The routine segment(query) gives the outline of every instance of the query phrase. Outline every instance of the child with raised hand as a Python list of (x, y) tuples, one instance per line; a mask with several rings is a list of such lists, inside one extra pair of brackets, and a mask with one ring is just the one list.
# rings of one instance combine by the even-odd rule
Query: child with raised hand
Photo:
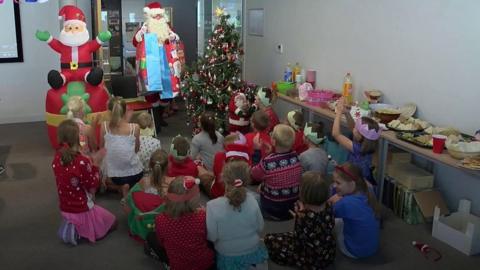
[(287, 121), (290, 126), (294, 129), (295, 133), (295, 138), (294, 143), (292, 147), (292, 150), (297, 152), (298, 156), (299, 155), (308, 149), (308, 147), (304, 140), (304, 136), (303, 129), (305, 123), (304, 122), (304, 117), (302, 112), (298, 110), (292, 110), (294, 111), (290, 111), (287, 115)]
[(165, 212), (156, 217), (155, 222), (155, 233), (152, 233), (147, 236), (147, 244), (145, 250), (148, 255), (152, 256), (169, 265), (171, 270), (181, 270), (185, 269), (194, 270), (204, 270), (214, 268), (214, 251), (208, 247), (206, 223), (206, 211), (198, 206), (199, 194), (198, 180), (191, 177), (179, 176), (170, 184), (166, 198)]
[(337, 238), (337, 244), (342, 253), (351, 258), (362, 258), (371, 256), (378, 250), (379, 242), (379, 222), (380, 208), (373, 193), (369, 189), (366, 182), (362, 177), (361, 169), (351, 163), (347, 162), (341, 166), (336, 166), (333, 176), (335, 189), (339, 196), (334, 196), (329, 200), (334, 203), (335, 227), (335, 231)]
[(216, 131), (215, 118), (214, 114), (211, 112), (204, 112), (200, 117), (200, 124), (201, 132), (195, 135), (192, 140), (191, 147), (191, 154), (192, 158), (197, 159), (197, 156), (202, 161), (206, 168), (206, 169), (211, 171), (213, 167), (213, 163), (214, 155), (218, 152), (223, 151), (223, 142), (224, 138), (223, 135)]
[(161, 141), (154, 137), (155, 133), (152, 127), (153, 122), (150, 114), (146, 112), (141, 112), (137, 117), (137, 122), (139, 126), (140, 130), (140, 147), (138, 153), (138, 155), (142, 163), (145, 173), (148, 173), (150, 170), (149, 162), (151, 156), (153, 152), (161, 148)]
[(327, 153), (321, 148), (321, 144), (325, 141), (325, 136), (323, 130), (323, 123), (306, 123), (304, 130), (305, 141), (308, 145), (308, 149), (298, 156), (304, 171), (314, 171), (326, 175), (327, 171), (328, 161), (329, 161)]
[(129, 189), (143, 177), (143, 167), (137, 154), (140, 146), (140, 131), (137, 124), (129, 123), (131, 112), (127, 112), (126, 104), (124, 100), (118, 97), (113, 97), (108, 101), (108, 106), (111, 116), (110, 121), (104, 121), (101, 130), (100, 147), (104, 147), (107, 152), (105, 160), (107, 175), (111, 179), (107, 183), (107, 187), (121, 192), (123, 197), (121, 202), (124, 203)]
[(222, 175), (226, 191), (224, 196), (208, 202), (206, 210), (207, 216), (207, 225), (208, 239), (214, 243), (217, 254), (217, 269), (234, 270), (250, 269), (251, 266), (264, 263), (268, 258), (268, 254), (259, 237), (263, 230), (264, 224), (263, 218), (257, 202), (253, 195), (247, 192), (246, 186), (250, 178), (250, 169), (248, 163), (244, 161), (231, 161), (225, 165)]
[(61, 147), (57, 151), (52, 162), (52, 166), (56, 181), (58, 192), (60, 209), (64, 222), (61, 226), (67, 228), (72, 225), (74, 226), (74, 231), (67, 235), (62, 228), (59, 232), (64, 242), (76, 245), (77, 241), (76, 234), (84, 238), (93, 243), (102, 238), (115, 226), (116, 222), (115, 216), (105, 209), (99, 206), (94, 203), (94, 194), (99, 185), (100, 180), (98, 167), (104, 155), (103, 151), (92, 154), (91, 157), (84, 156), (80, 151), (79, 134), (78, 124), (71, 120), (65, 120), (58, 126), (58, 141)]
[(67, 114), (67, 118), (75, 121), (79, 127), (79, 133), (80, 147), (81, 145), (80, 151), (85, 155), (89, 154), (97, 149), (97, 144), (94, 129), (89, 125), (84, 122), (85, 112), (85, 102), (81, 96), (71, 96), (67, 102), (67, 106), (68, 110)]
[(272, 135), (272, 144), (275, 152), (267, 156), (255, 166), (252, 169), (251, 173), (254, 180), (262, 183), (260, 187), (260, 206), (265, 218), (276, 220), (286, 220), (292, 218), (289, 211), (294, 208), (294, 203), (297, 202), (301, 175), (303, 171), (296, 152), (292, 150), (295, 133), (292, 128), (287, 125), (279, 124), (274, 129)]
[(336, 246), (334, 234), (334, 222), (333, 211), (331, 205), (327, 203), (329, 186), (320, 172), (306, 172), (302, 176), (299, 199), (295, 206), (295, 223), (293, 232), (266, 234), (265, 241), (271, 260), (278, 264), (296, 267), (300, 269), (324, 269), (334, 262), (335, 256)]
[(145, 240), (148, 233), (153, 231), (155, 216), (164, 211), (164, 201), (165, 191), (168, 187), (165, 182), (165, 177), (168, 164), (168, 155), (164, 150), (158, 149), (154, 152), (153, 152), (149, 161), (149, 167), (151, 172), (148, 176), (143, 178), (130, 189), (127, 199), (127, 205), (126, 209), (128, 216), (128, 223), (131, 235), (139, 238)]
[(274, 111), (272, 107), (272, 105), (275, 100), (276, 99), (275, 94), (270, 88), (263, 87), (259, 87), (257, 91), (255, 102), (259, 109), (265, 112), (268, 116), (269, 120), (269, 124), (266, 130), (266, 133), (270, 133), (277, 124), (279, 124), (279, 120), (278, 117)]
[(250, 155), (250, 159), (255, 166), (261, 159), (267, 155), (272, 151), (271, 140), (269, 133), (267, 131), (269, 124), (269, 117), (263, 110), (259, 110), (254, 112), (251, 119), (251, 125), (253, 129), (253, 132), (248, 133), (245, 135), (247, 147), (248, 147)]
[[(381, 131), (377, 122), (368, 117), (361, 117), (354, 122), (350, 114), (345, 109), (345, 103), (344, 98), (340, 98), (337, 103), (336, 108), (336, 114), (332, 130), (332, 135), (338, 143), (349, 151), (348, 161), (359, 167), (361, 169), (363, 177), (373, 185), (377, 185), (372, 174), (372, 155), (375, 151), (378, 139), (380, 138)], [(341, 115), (345, 112), (349, 128), (353, 129), (353, 140), (352, 140), (341, 133)]]

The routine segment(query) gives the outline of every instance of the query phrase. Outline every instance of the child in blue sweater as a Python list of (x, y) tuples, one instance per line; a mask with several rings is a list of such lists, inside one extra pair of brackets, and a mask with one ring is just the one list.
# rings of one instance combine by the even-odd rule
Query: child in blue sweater
[(335, 188), (338, 196), (333, 196), (330, 202), (334, 203), (335, 229), (337, 237), (337, 244), (342, 253), (351, 258), (362, 258), (371, 256), (378, 250), (379, 242), (379, 208), (378, 204), (372, 192), (368, 189), (366, 181), (363, 179), (361, 171), (357, 166), (347, 162), (341, 166), (336, 166), (335, 170), (333, 174)]
[(268, 257), (266, 249), (262, 243), (259, 235), (262, 233), (264, 224), (262, 214), (254, 196), (247, 192), (246, 186), (250, 179), (250, 170), (247, 162), (238, 160), (226, 163), (222, 173), (222, 179), (225, 184), (225, 196), (209, 201), (206, 208), (207, 222), (207, 238), (214, 243), (217, 256), (217, 269), (234, 270), (250, 269), (254, 266), (265, 263)]

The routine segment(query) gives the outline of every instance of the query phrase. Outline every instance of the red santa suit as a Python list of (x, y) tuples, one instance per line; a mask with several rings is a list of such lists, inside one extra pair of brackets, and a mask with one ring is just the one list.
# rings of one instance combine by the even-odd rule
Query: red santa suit
[(250, 111), (242, 109), (243, 105), (247, 102), (245, 95), (242, 93), (237, 93), (232, 96), (229, 103), (229, 120), (228, 118), (229, 126), (229, 131), (230, 133), (238, 131), (244, 134), (248, 133), (250, 130)]
[(73, 47), (65, 45), (55, 38), (51, 37), (47, 42), (50, 47), (61, 55), (60, 62), (61, 60), (61, 74), (64, 75), (67, 82), (72, 81), (85, 81), (85, 76), (90, 70), (93, 66), (92, 59), (92, 54), (100, 48), (102, 42), (97, 38), (77, 47)]

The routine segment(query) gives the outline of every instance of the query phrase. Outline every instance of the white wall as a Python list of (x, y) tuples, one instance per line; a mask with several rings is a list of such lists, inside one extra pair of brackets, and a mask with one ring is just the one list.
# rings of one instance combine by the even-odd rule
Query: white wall
[[(264, 37), (250, 36), (245, 32), (245, 80), (265, 85), (280, 79), (287, 62), (293, 63), (299, 61), (303, 67), (317, 69), (317, 81), (320, 87), (340, 89), (345, 72), (352, 71), (357, 98), (360, 91), (371, 88), (381, 89), (385, 94), (387, 101), (400, 105), (407, 102), (415, 102), (419, 108), (419, 116), (439, 125), (451, 125), (469, 133), (480, 128), (479, 112), (480, 88), (478, 84), (480, 67), (480, 18), (476, 15), (480, 9), (480, 1), (472, 0), (360, 0), (246, 0), (246, 9), (265, 8), (265, 26)], [(472, 200), (472, 212), (480, 216), (480, 179), (464, 172), (438, 164), (435, 168), (435, 185), (442, 193), (451, 209), (455, 210), (458, 206), (458, 200), (465, 198)], [(275, 53), (276, 43), (284, 43), (284, 54)], [(283, 103), (278, 106), (279, 113), (285, 114), (291, 106), (285, 107)]]
[[(35, 37), (35, 32), (37, 29), (44, 30), (48, 30), (54, 37), (58, 37), (60, 23), (58, 19), (58, 1), (48, 1), (47, 3), (39, 4), (21, 4), (20, 8), (21, 20), (21, 25), (24, 59), (24, 63), (0, 63), (0, 124), (7, 123), (37, 121), (43, 121), (45, 117), (45, 99), (47, 91), (50, 88), (47, 82), (47, 75), (49, 70), (59, 68), (59, 55), (49, 48), (45, 42), (38, 41)], [(84, 0), (78, 0), (79, 7), (83, 9), (86, 15), (88, 28), (91, 30), (90, 1)]]
[[(480, 18), (477, 13), (480, 8), (480, 1), (476, 0), (361, 0), (300, 0), (296, 1), (280, 0), (246, 0), (246, 8), (265, 8), (265, 37), (250, 36), (246, 33), (245, 76), (247, 80), (266, 85), (282, 78), (282, 73), (287, 62), (294, 63), (299, 61), (303, 67), (317, 69), (317, 83), (320, 87), (339, 89), (346, 72), (351, 72), (354, 80), (355, 94), (358, 98), (363, 90), (375, 88), (384, 91), (387, 102), (399, 105), (409, 102), (415, 102), (418, 106), (418, 116), (438, 125), (454, 126), (469, 134), (480, 128), (479, 113), (480, 88), (478, 82), (480, 66)], [(279, 54), (274, 51), (277, 43), (284, 43), (284, 54)]]

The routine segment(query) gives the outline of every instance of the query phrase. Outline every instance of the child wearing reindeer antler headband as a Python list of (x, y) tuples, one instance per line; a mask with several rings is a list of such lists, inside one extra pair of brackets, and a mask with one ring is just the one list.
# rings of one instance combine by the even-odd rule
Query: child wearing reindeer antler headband
[(375, 150), (377, 141), (380, 137), (381, 131), (377, 122), (368, 117), (363, 117), (353, 122), (349, 113), (345, 113), (349, 127), (353, 129), (353, 140), (342, 134), (340, 128), (341, 116), (345, 111), (345, 102), (343, 98), (340, 98), (337, 103), (336, 108), (336, 115), (332, 129), (332, 135), (340, 145), (346, 148), (350, 152), (347, 160), (361, 169), (363, 177), (372, 184), (376, 184), (371, 171), (372, 163), (372, 155)]
[(158, 259), (164, 263), (169, 265), (171, 269), (181, 269), (204, 270), (212, 268), (214, 264), (214, 251), (209, 248), (207, 240), (206, 213), (204, 209), (199, 208), (198, 202), (200, 194), (199, 191), (199, 180), (192, 177), (179, 176), (170, 184), (166, 197), (165, 212), (156, 217), (155, 224), (156, 233), (150, 233), (147, 237), (147, 243), (145, 247), (145, 251), (148, 255)]

